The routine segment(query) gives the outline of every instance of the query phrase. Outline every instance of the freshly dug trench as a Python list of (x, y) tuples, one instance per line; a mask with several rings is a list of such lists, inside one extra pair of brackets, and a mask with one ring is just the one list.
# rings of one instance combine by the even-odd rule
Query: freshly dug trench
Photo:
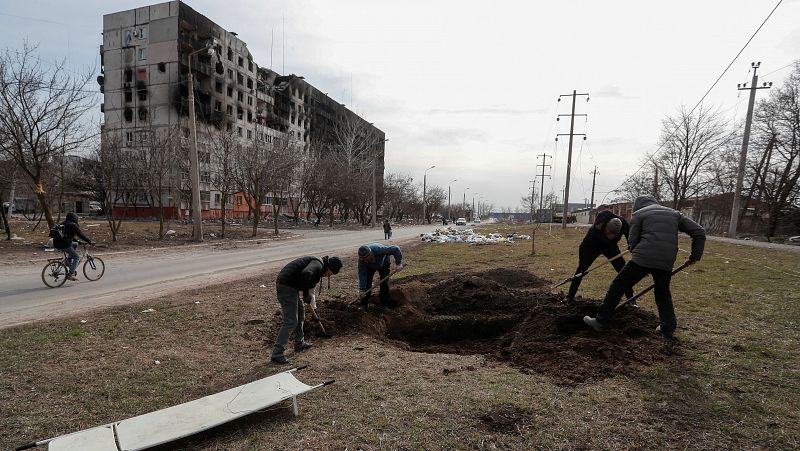
[(662, 352), (662, 341), (654, 331), (659, 322), (655, 315), (642, 309), (630, 308), (620, 310), (612, 329), (602, 335), (590, 330), (582, 322), (583, 315), (595, 315), (598, 303), (581, 302), (568, 306), (560, 304), (558, 296), (526, 289), (550, 284), (525, 271), (501, 268), (481, 273), (455, 274), (437, 274), (406, 279), (394, 284), (390, 293), (398, 307), (384, 313), (377, 308), (366, 314), (359, 312), (345, 300), (332, 300), (319, 307), (329, 333), (366, 333), (394, 344), (400, 344), (412, 351), (461, 354), (483, 354), (493, 359), (506, 362), (523, 370), (547, 374), (566, 384), (626, 374), (671, 358)]

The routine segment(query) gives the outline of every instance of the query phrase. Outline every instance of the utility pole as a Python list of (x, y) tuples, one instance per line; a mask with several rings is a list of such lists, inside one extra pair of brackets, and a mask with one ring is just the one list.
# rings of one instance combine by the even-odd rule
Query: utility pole
[(422, 217), (423, 225), (426, 220), (426, 175), (428, 170), (435, 168), (435, 165), (428, 168), (424, 171), (423, 182), (423, 219)]
[(751, 86), (747, 88), (747, 84), (741, 85), (737, 85), (737, 90), (749, 90), (750, 94), (741, 151), (739, 161), (736, 188), (733, 194), (733, 202), (728, 234), (730, 238), (736, 238), (737, 232), (739, 213), (744, 176), (752, 119), (756, 90), (761, 89), (769, 89), (773, 83), (764, 83), (761, 87), (757, 86), (758, 81), (757, 70), (760, 66), (760, 62), (754, 62), (750, 64), (753, 69), (753, 76)]
[[(560, 119), (560, 116), (570, 116), (570, 122), (569, 145), (567, 167), (563, 201), (564, 205), (562, 219), (562, 228), (566, 228), (568, 203), (569, 197), (569, 190), (571, 167), (571, 162), (573, 143), (573, 137), (576, 135), (574, 132), (575, 104), (577, 96), (586, 96), (589, 101), (589, 94), (587, 93), (578, 94), (575, 89), (572, 94), (561, 95), (558, 100), (560, 103), (561, 97), (570, 96), (572, 97), (572, 107), (571, 114), (560, 114), (558, 120)], [(586, 140), (586, 134), (577, 134), (578, 135), (582, 135), (584, 140)], [(588, 116), (585, 114), (579, 114), (576, 116)], [(558, 134), (557, 136), (567, 135), (568, 134)]]
[(542, 156), (543, 160), (543, 163), (536, 166), (538, 167), (542, 166), (542, 171), (541, 175), (535, 175), (535, 179), (541, 177), (540, 202), (540, 210), (543, 209), (543, 204), (544, 182), (544, 178), (546, 177), (550, 178), (550, 175), (545, 175), (545, 167), (551, 168), (551, 165), (545, 164), (547, 158), (552, 158), (552, 156), (547, 155), (544, 153), (540, 155), (537, 155), (537, 159)]
[(597, 166), (595, 166), (593, 171), (590, 173), (593, 174), (592, 188), (591, 195), (591, 199), (589, 205), (590, 209), (594, 209), (595, 185), (596, 180), (596, 176), (598, 172), (597, 170)]

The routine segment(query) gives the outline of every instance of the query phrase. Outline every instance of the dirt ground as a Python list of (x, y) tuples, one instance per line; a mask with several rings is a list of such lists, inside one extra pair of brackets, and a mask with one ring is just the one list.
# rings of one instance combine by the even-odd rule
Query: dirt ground
[[(574, 269), (581, 233), (556, 231), (537, 235), (535, 256), (530, 255), (530, 243), (490, 246), (404, 244), (406, 268), (391, 284), (394, 307), (385, 311), (376, 299), (366, 314), (356, 311), (357, 274), (351, 262), (318, 295), (319, 314), (330, 337), (324, 337), (308, 313), (306, 320), (307, 339), (316, 345), (304, 353), (287, 352), (294, 364), (310, 364), (297, 377), (310, 384), (334, 377), (337, 382), (301, 397), (299, 418), (285, 404), (169, 445), (166, 449), (219, 450), (322, 449), (734, 449), (798, 449), (800, 352), (800, 311), (796, 293), (799, 257), (794, 254), (708, 242), (703, 260), (672, 280), (679, 322), (677, 353), (667, 354), (654, 330), (658, 323), (651, 295), (640, 300), (641, 308), (623, 311), (608, 334), (594, 334), (578, 321), (585, 314), (593, 314), (614, 272), (607, 264), (580, 285), (583, 300), (574, 306), (559, 305), (559, 293), (546, 293), (548, 286)], [(138, 303), (0, 330), (0, 449), (99, 425), (178, 404), (286, 370), (268, 361), (281, 318), (274, 287), (275, 272), (179, 293)], [(355, 262), (354, 250), (342, 259)]]
[[(497, 268), (486, 271), (469, 273), (444, 272), (407, 278), (391, 287), (392, 309), (377, 303), (367, 315), (359, 311), (350, 298), (340, 297), (329, 300), (318, 309), (326, 333), (345, 334), (363, 333), (410, 351), (467, 355), (480, 354), (499, 362), (505, 362), (524, 371), (545, 374), (560, 384), (590, 381), (634, 372), (641, 368), (667, 361), (674, 348), (667, 348), (654, 331), (659, 319), (650, 312), (631, 307), (622, 309), (609, 333), (601, 335), (587, 329), (582, 320), (584, 315), (594, 316), (599, 302), (577, 302), (569, 306), (561, 303), (561, 296), (537, 290), (550, 284), (528, 271), (508, 268)], [(308, 326), (312, 335), (324, 335), (315, 322)]]

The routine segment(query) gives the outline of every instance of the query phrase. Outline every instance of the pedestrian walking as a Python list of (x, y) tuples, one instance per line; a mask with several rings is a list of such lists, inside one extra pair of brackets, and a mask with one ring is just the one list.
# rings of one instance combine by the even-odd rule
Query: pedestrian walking
[(385, 238), (387, 240), (391, 239), (392, 233), (392, 228), (390, 223), (387, 218), (387, 220), (384, 220), (383, 227)]
[(659, 314), (660, 324), (657, 329), (663, 337), (671, 343), (677, 324), (670, 287), (673, 266), (678, 253), (678, 232), (686, 233), (692, 238), (691, 253), (687, 263), (691, 265), (700, 260), (704, 251), (705, 232), (702, 227), (678, 211), (658, 204), (653, 196), (640, 196), (635, 199), (628, 241), (632, 255), (631, 259), (618, 274), (611, 284), (595, 318), (586, 315), (583, 321), (597, 332), (606, 331), (612, 322), (615, 309), (622, 295), (650, 273), (654, 283), (654, 294)]
[[(291, 362), (284, 355), (290, 335), (294, 332), (294, 352), (301, 352), (311, 348), (312, 344), (305, 341), (303, 326), (304, 326), (305, 312), (304, 303), (308, 303), (312, 309), (316, 309), (316, 298), (313, 290), (322, 277), (330, 277), (338, 273), (342, 267), (342, 262), (339, 258), (334, 256), (330, 257), (326, 256), (321, 259), (313, 256), (306, 256), (294, 260), (288, 264), (279, 272), (276, 282), (277, 297), (281, 306), (282, 316), (282, 325), (278, 333), (271, 355), (271, 361), (278, 364), (287, 364)], [(301, 291), (303, 295), (303, 302), (300, 302), (300, 295)]]

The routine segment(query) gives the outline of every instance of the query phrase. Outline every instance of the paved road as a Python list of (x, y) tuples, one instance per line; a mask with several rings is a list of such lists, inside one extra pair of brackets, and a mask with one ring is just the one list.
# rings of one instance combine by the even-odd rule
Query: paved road
[[(100, 281), (90, 282), (83, 280), (68, 282), (60, 288), (52, 289), (45, 287), (40, 278), (43, 262), (29, 263), (0, 267), (0, 328), (12, 325), (71, 314), (103, 306), (118, 305), (146, 299), (187, 288), (194, 288), (252, 275), (280, 266), (281, 262), (298, 256), (331, 254), (336, 251), (353, 252), (358, 245), (382, 238), (382, 229), (353, 231), (302, 231), (299, 238), (262, 244), (247, 243), (231, 250), (208, 246), (166, 250), (153, 253), (136, 253), (103, 256), (106, 266), (106, 273)], [(400, 241), (417, 236), (422, 232), (436, 229), (436, 225), (395, 228), (393, 241)]]

